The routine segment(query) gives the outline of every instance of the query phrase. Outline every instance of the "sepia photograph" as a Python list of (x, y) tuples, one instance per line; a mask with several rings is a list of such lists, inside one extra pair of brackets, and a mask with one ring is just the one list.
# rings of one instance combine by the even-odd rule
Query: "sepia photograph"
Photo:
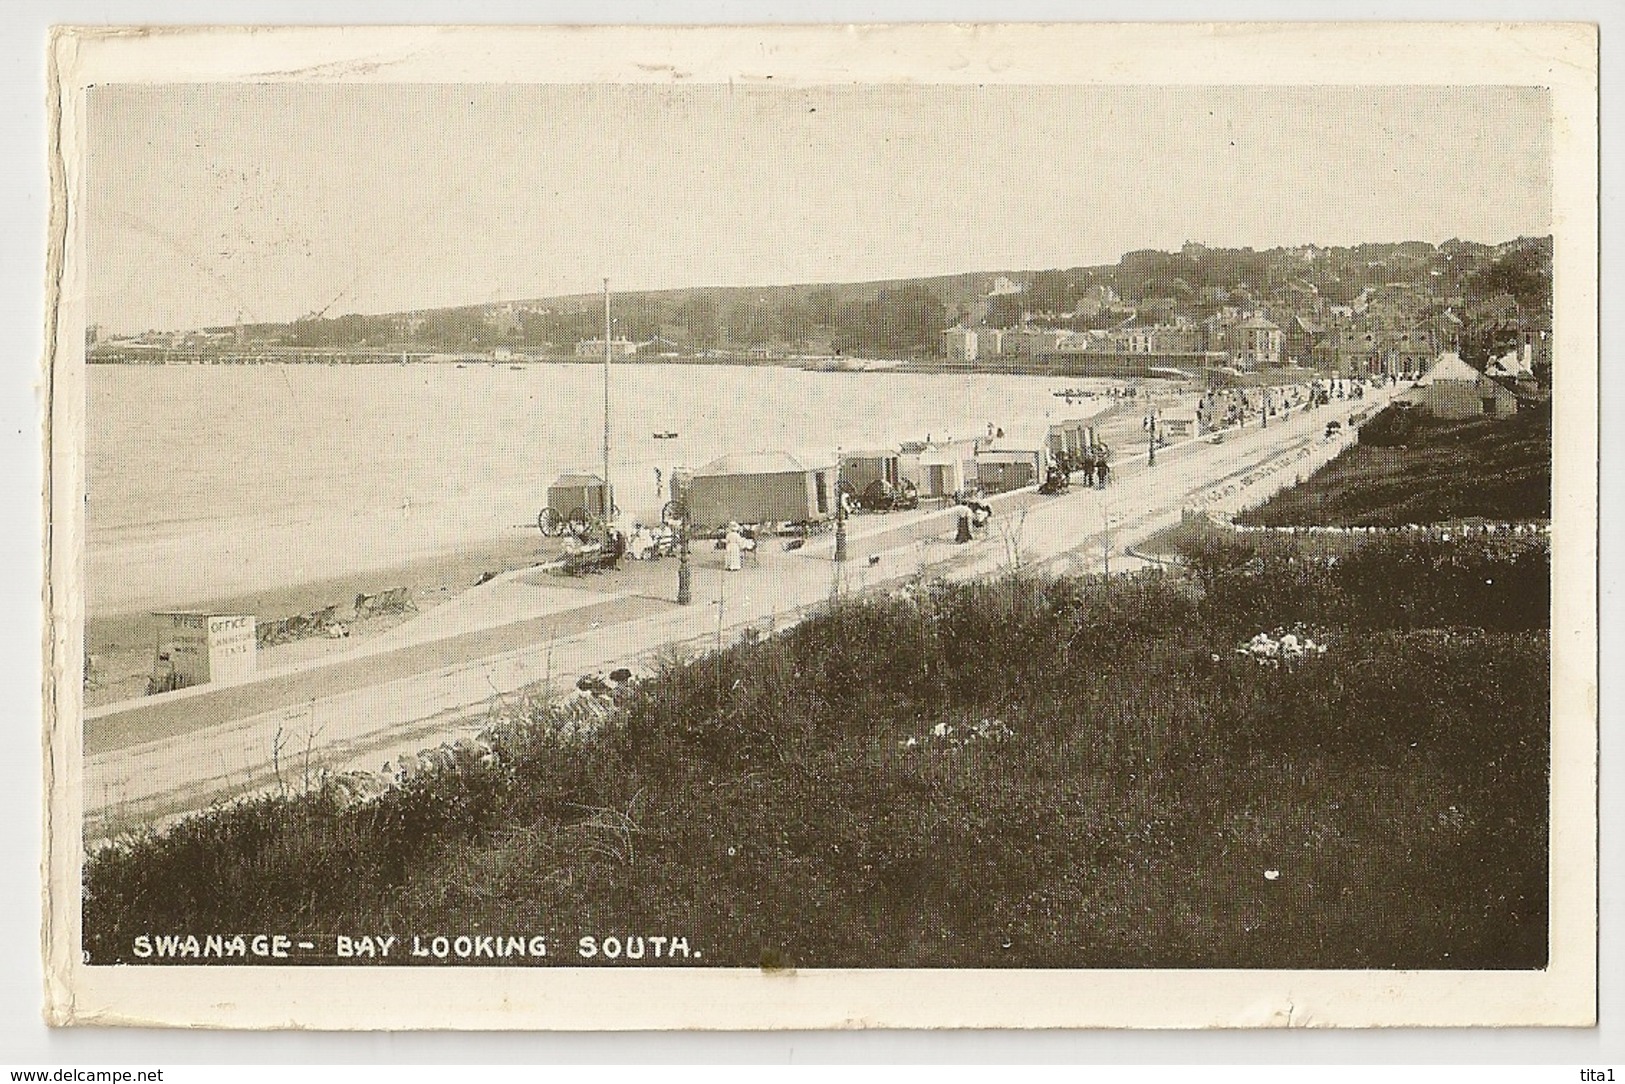
[[(1382, 26), (839, 29), (374, 31), (195, 30), (148, 36), (65, 30), (56, 38), (59, 252), (51, 399), (51, 943), (55, 1021), (270, 1026), (676, 1027), (1066, 1025), (1589, 1023), (1596, 985), (1596, 83), (1594, 27), (1440, 25), (1436, 69), (1375, 57)], [(526, 1003), (433, 1016), (413, 999), (453, 988)], [(1108, 81), (1066, 63), (1085, 46), (1125, 61)], [(338, 1016), (314, 1006), (324, 985), (354, 982)]]

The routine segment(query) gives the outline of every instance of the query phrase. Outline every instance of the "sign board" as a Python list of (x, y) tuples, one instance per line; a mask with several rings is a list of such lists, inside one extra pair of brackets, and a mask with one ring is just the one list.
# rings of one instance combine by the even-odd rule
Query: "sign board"
[(207, 683), (240, 681), (254, 675), (256, 667), (255, 617), (251, 615), (218, 614), (190, 611), (158, 613), (161, 622), (156, 652), (155, 672), (160, 688), (179, 688)]

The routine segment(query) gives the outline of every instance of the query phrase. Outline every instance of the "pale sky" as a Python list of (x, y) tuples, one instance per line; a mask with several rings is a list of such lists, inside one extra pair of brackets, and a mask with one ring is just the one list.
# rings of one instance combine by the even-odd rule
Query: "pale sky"
[(1263, 88), (862, 86), (808, 89), (715, 86), (205, 85), (100, 87), (90, 91), (86, 234), (89, 320), (116, 332), (295, 318), (309, 312), (378, 312), (596, 291), (607, 274), (616, 289), (835, 281), (1108, 263), (1129, 249), (1178, 247), (1184, 240), (1252, 247), (1462, 238), (1492, 243), (1551, 230), (1551, 126), (1547, 93), (1535, 88)]

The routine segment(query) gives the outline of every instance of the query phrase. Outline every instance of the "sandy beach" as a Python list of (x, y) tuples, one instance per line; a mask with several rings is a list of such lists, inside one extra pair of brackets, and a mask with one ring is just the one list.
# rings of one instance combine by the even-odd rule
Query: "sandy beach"
[[(257, 649), (257, 668), (261, 671), (320, 662), (356, 652), (382, 634), (463, 595), (485, 578), (548, 563), (562, 551), (562, 539), (545, 538), (533, 530), (508, 538), (472, 542), (467, 546), (374, 572), (370, 571), (212, 599), (189, 608), (255, 615), (261, 623), (334, 605), (349, 635), (340, 638), (314, 637)], [(135, 612), (87, 620), (86, 649), (94, 657), (93, 680), (86, 686), (85, 705), (89, 709), (145, 696), (152, 668), (158, 622), (150, 613)], [(676, 560), (623, 561), (614, 574), (567, 577), (555, 573), (559, 586), (611, 596), (632, 596), (655, 601), (672, 601), (676, 590)], [(398, 587), (407, 588), (417, 610), (354, 620), (351, 615), (356, 594), (375, 593)], [(695, 540), (690, 559), (694, 569), (720, 569), (725, 556), (708, 540)]]
[[(336, 605), (350, 635), (345, 638), (311, 638), (260, 649), (257, 657), (260, 670), (312, 661), (353, 650), (360, 643), (411, 618), (411, 613), (384, 615), (356, 621), (348, 620), (356, 595), (406, 587), (420, 613), (449, 600), (475, 584), (485, 573), (501, 573), (541, 563), (557, 552), (560, 544), (533, 531), (485, 540), (378, 571), (367, 571), (208, 600), (187, 608), (254, 615), (263, 622)], [(147, 612), (133, 612), (86, 619), (86, 651), (95, 660), (84, 698), (88, 708), (143, 696), (152, 667), (157, 621)]]
[[(315, 637), (259, 649), (258, 670), (313, 663), (355, 651), (372, 638), (411, 619), (411, 612), (351, 620), (356, 595), (406, 587), (420, 614), (458, 596), (488, 574), (498, 574), (542, 563), (560, 552), (561, 540), (543, 538), (534, 528), (510, 527), (496, 535), (479, 533), (470, 525), (462, 536), (448, 527), (435, 536), (459, 540), (439, 550), (345, 573), (319, 577), (288, 575), (282, 584), (233, 593), (215, 592), (176, 608), (252, 614), (262, 623), (334, 606), (349, 635), (341, 638)], [(86, 650), (90, 663), (84, 703), (91, 708), (143, 697), (152, 670), (157, 623), (147, 608), (130, 607), (86, 618)], [(589, 590), (669, 599), (675, 592), (675, 570), (665, 561), (645, 566), (627, 561), (616, 576), (572, 579), (570, 584)], [(1043, 394), (1044, 384), (1024, 384), (1030, 403), (1067, 415), (1088, 414), (1108, 407), (1109, 400), (1065, 402)], [(1103, 428), (1103, 439), (1125, 451), (1139, 438), (1138, 412), (1113, 413)], [(281, 563), (274, 546), (256, 551), (269, 565), (251, 578), (269, 580)], [(229, 569), (212, 568), (207, 572), (193, 568), (199, 582), (229, 579)], [(1162, 407), (1186, 397), (1167, 390), (1155, 397)], [(695, 546), (697, 568), (712, 558), (706, 544)], [(345, 533), (334, 530), (329, 544), (346, 548)], [(288, 567), (320, 567), (319, 563), (299, 561)], [(398, 535), (399, 553), (412, 553)], [(129, 568), (119, 574), (127, 580), (138, 571)], [(128, 598), (142, 597), (140, 591), (125, 590)], [(327, 568), (338, 563), (326, 557)]]

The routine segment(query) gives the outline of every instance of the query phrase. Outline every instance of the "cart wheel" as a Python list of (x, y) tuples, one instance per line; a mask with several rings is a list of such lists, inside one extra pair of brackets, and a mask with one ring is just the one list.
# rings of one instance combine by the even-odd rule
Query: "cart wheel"
[(661, 519), (664, 524), (673, 528), (682, 528), (688, 521), (688, 511), (685, 504), (678, 500), (670, 500), (664, 506), (661, 513)]
[(577, 507), (570, 512), (567, 522), (569, 530), (573, 533), (579, 535), (585, 534), (591, 522), (588, 514), (585, 508)]
[(545, 507), (537, 515), (537, 525), (541, 533), (546, 537), (555, 537), (562, 531), (563, 523), (554, 509), (550, 507)]

